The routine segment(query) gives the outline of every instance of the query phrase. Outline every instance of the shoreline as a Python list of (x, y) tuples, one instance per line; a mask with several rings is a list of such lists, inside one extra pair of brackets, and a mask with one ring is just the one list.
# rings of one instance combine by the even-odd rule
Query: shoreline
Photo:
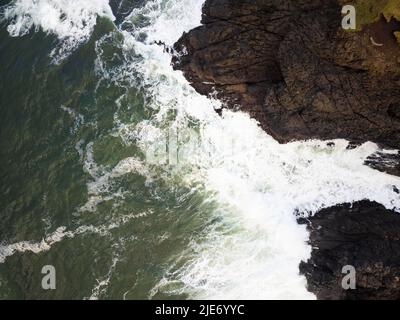
[[(400, 149), (400, 108), (400, 86), (397, 80), (400, 76), (400, 47), (382, 48), (375, 47), (370, 43), (371, 33), (377, 33), (377, 27), (386, 25), (382, 20), (362, 32), (350, 33), (334, 27), (340, 25), (340, 10), (337, 1), (315, 1), (296, 5), (294, 1), (277, 2), (270, 0), (265, 0), (255, 4), (249, 1), (239, 3), (229, 0), (207, 0), (203, 7), (202, 26), (184, 34), (174, 47), (180, 56), (172, 58), (174, 68), (182, 71), (195, 90), (204, 95), (213, 95), (224, 102), (225, 108), (244, 111), (257, 120), (265, 131), (281, 143), (297, 140), (317, 139), (326, 140), (342, 138), (358, 144), (369, 141), (377, 142), (383, 148)], [(311, 259), (301, 262), (299, 269), (307, 278), (308, 290), (321, 299), (400, 299), (399, 265), (400, 257), (393, 248), (400, 245), (400, 215), (373, 201), (365, 200), (351, 204), (346, 203), (322, 210), (309, 219), (299, 218), (299, 223), (306, 224), (310, 233), (310, 244), (313, 248)], [(400, 152), (372, 154), (365, 164), (377, 170), (400, 177)], [(340, 263), (331, 263), (339, 257), (341, 262), (355, 266), (359, 271), (358, 290), (344, 291), (340, 285), (343, 276)], [(393, 40), (387, 35), (379, 41)], [(397, 62), (393, 59), (393, 54), (399, 58)], [(331, 246), (326, 243), (337, 243)], [(383, 29), (378, 32), (382, 36)], [(364, 241), (371, 245), (365, 246)]]

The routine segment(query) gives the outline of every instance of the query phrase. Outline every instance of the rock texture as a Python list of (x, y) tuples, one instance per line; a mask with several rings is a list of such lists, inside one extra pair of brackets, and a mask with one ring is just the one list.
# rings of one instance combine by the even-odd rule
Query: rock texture
[(400, 148), (400, 49), (393, 32), (400, 29), (400, 24), (395, 20), (387, 22), (384, 18), (364, 28), (362, 32), (348, 32), (341, 28), (341, 7), (336, 0), (207, 0), (203, 9), (202, 26), (184, 34), (174, 48), (180, 53), (174, 60), (175, 68), (182, 70), (195, 89), (202, 94), (216, 94), (230, 108), (237, 108), (249, 112), (267, 132), (282, 142), (301, 139), (316, 138), (324, 139), (343, 138), (358, 142), (372, 141), (394, 148)]
[[(300, 269), (308, 281), (308, 289), (317, 295), (318, 299), (400, 299), (400, 214), (387, 210), (379, 204), (363, 201), (352, 205), (348, 204), (323, 210), (310, 219), (300, 219), (300, 223), (307, 223), (310, 234), (310, 243), (314, 248), (311, 259), (307, 262), (301, 262)], [(342, 290), (341, 281), (346, 274), (342, 274), (342, 266), (351, 265), (356, 268), (356, 290)]]
[(394, 153), (386, 153), (378, 152), (372, 155), (366, 160), (365, 164), (379, 171), (387, 173), (391, 175), (400, 176), (400, 152), (398, 151)]

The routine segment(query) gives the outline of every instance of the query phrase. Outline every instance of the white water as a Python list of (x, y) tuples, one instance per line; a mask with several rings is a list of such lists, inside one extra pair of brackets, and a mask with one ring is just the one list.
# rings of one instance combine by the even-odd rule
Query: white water
[(56, 35), (61, 41), (60, 45), (50, 53), (56, 63), (68, 56), (70, 52), (77, 48), (81, 44), (87, 41), (92, 33), (97, 21), (97, 17), (106, 17), (113, 21), (116, 20), (114, 16), (107, 0), (14, 0), (11, 4), (6, 7), (3, 13), (5, 19), (9, 21), (7, 30), (12, 37), (23, 36), (27, 34), (33, 29), (38, 31), (39, 29), (46, 33)]
[(49, 251), (52, 247), (54, 245), (65, 239), (71, 239), (81, 235), (94, 234), (104, 237), (110, 236), (110, 232), (115, 229), (117, 229), (133, 220), (142, 218), (154, 213), (150, 210), (139, 213), (126, 215), (115, 218), (110, 222), (106, 224), (97, 226), (91, 225), (82, 225), (73, 230), (67, 230), (67, 227), (63, 226), (59, 227), (52, 233), (43, 238), (42, 240), (37, 242), (33, 241), (22, 241), (10, 244), (0, 244), (0, 264), (5, 262), (7, 258), (17, 253), (31, 252), (36, 254)]
[[(280, 145), (260, 129), (255, 122), (243, 113), (226, 112), (222, 120), (214, 111), (218, 103), (203, 97), (194, 92), (180, 72), (174, 72), (170, 65), (170, 56), (152, 42), (159, 40), (171, 45), (181, 36), (183, 30), (193, 29), (199, 22), (202, 1), (184, 0), (161, 2), (167, 5), (160, 11), (157, 1), (132, 15), (142, 14), (150, 18), (150, 25), (132, 34), (125, 33), (124, 47), (128, 56), (131, 49), (145, 58), (126, 69), (139, 70), (146, 85), (150, 86), (153, 99), (151, 107), (160, 111), (153, 123), (145, 122), (138, 126), (138, 136), (147, 148), (156, 141), (159, 124), (169, 109), (178, 110), (177, 120), (173, 125), (185, 130), (188, 118), (200, 122), (203, 150), (184, 159), (182, 167), (188, 166), (199, 170), (187, 171), (182, 168), (181, 172), (189, 172), (181, 178), (190, 185), (194, 181), (200, 181), (206, 189), (214, 192), (221, 208), (212, 214), (223, 219), (221, 224), (216, 224), (208, 230), (208, 236), (200, 241), (194, 240), (191, 247), (182, 254), (182, 261), (191, 256), (190, 262), (177, 269), (172, 265), (171, 270), (151, 292), (150, 297), (159, 291), (174, 293), (187, 292), (193, 298), (255, 299), (270, 298), (296, 299), (313, 298), (313, 294), (307, 293), (305, 279), (298, 274), (298, 264), (309, 256), (310, 249), (306, 244), (308, 235), (304, 227), (297, 224), (293, 214), (294, 210), (314, 212), (322, 208), (345, 202), (369, 199), (382, 203), (388, 208), (400, 208), (400, 199), (391, 186), (400, 184), (400, 179), (372, 170), (362, 164), (367, 156), (378, 150), (376, 144), (368, 143), (354, 150), (346, 150), (347, 141), (335, 141), (335, 147), (328, 147), (326, 143), (318, 141), (301, 142)], [(145, 43), (136, 40), (139, 31), (149, 36)], [(184, 284), (177, 289), (174, 284), (178, 280)]]
[[(300, 142), (280, 145), (260, 129), (256, 122), (243, 113), (226, 111), (222, 119), (213, 111), (220, 103), (198, 95), (190, 86), (180, 72), (173, 71), (170, 65), (171, 57), (152, 42), (160, 40), (171, 45), (180, 37), (183, 31), (192, 29), (200, 23), (202, 0), (156, 0), (148, 3), (144, 8), (135, 10), (125, 23), (140, 15), (148, 18), (147, 27), (137, 27), (133, 33), (123, 32), (124, 38), (122, 45), (125, 55), (126, 63), (115, 71), (107, 69), (98, 56), (97, 69), (107, 79), (116, 83), (131, 81), (130, 85), (143, 85), (152, 99), (148, 107), (159, 111), (157, 116), (134, 127), (125, 126), (116, 121), (117, 131), (127, 143), (137, 138), (144, 151), (156, 142), (164, 127), (163, 121), (170, 110), (177, 111), (177, 120), (170, 125), (185, 132), (190, 121), (198, 123), (203, 148), (189, 157), (181, 159), (179, 171), (174, 171), (182, 183), (192, 188), (200, 183), (219, 205), (217, 211), (205, 213), (220, 219), (207, 229), (203, 238), (193, 240), (185, 252), (171, 262), (171, 268), (149, 294), (152, 298), (157, 292), (176, 293), (187, 293), (191, 298), (228, 299), (314, 299), (313, 295), (307, 292), (305, 278), (299, 275), (298, 266), (301, 260), (306, 260), (311, 252), (306, 243), (308, 236), (304, 226), (298, 225), (293, 214), (295, 210), (312, 213), (322, 208), (346, 202), (368, 199), (381, 203), (390, 209), (400, 210), (400, 198), (393, 190), (394, 185), (400, 188), (400, 179), (372, 170), (362, 164), (367, 156), (378, 150), (375, 144), (367, 143), (353, 150), (346, 150), (347, 142), (342, 140), (335, 141), (335, 147), (328, 147), (326, 142), (316, 141)], [(88, 165), (85, 169), (97, 179), (88, 187), (92, 195), (90, 209), (94, 210), (99, 192), (107, 187), (115, 174), (104, 173)], [(118, 165), (113, 172), (118, 176), (127, 173), (130, 167), (141, 174), (150, 175), (149, 168), (133, 159), (128, 159)], [(139, 33), (147, 34), (147, 40), (139, 40)], [(141, 55), (143, 59), (132, 58), (134, 53)]]

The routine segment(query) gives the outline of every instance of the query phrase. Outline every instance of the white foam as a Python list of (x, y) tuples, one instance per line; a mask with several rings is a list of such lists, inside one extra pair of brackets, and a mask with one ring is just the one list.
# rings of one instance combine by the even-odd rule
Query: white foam
[(8, 244), (4, 243), (0, 245), (0, 264), (5, 262), (7, 258), (17, 253), (31, 252), (37, 254), (44, 252), (49, 251), (53, 245), (62, 241), (65, 239), (71, 239), (77, 236), (89, 233), (96, 234), (103, 237), (110, 236), (110, 232), (115, 229), (117, 229), (133, 220), (142, 218), (154, 213), (151, 209), (140, 213), (133, 213), (116, 217), (106, 224), (96, 226), (94, 225), (82, 225), (73, 230), (67, 230), (67, 227), (63, 226), (59, 227), (52, 233), (45, 236), (40, 242), (30, 241), (24, 241)]
[[(126, 63), (110, 71), (98, 56), (97, 69), (108, 80), (120, 85), (131, 85), (144, 87), (149, 98), (147, 107), (157, 111), (156, 116), (134, 127), (117, 123), (117, 131), (126, 143), (137, 141), (143, 152), (171, 127), (184, 131), (195, 122), (201, 138), (201, 149), (180, 160), (179, 170), (175, 170), (172, 178), (168, 174), (163, 177), (173, 183), (177, 181), (193, 190), (200, 184), (209, 197), (204, 201), (217, 201), (218, 209), (203, 213), (215, 222), (205, 229), (201, 236), (196, 237), (180, 257), (175, 257), (163, 278), (148, 295), (152, 298), (159, 291), (173, 294), (186, 293), (192, 298), (227, 299), (311, 299), (316, 298), (307, 291), (305, 278), (299, 275), (298, 264), (309, 257), (310, 249), (306, 243), (308, 236), (304, 226), (298, 225), (293, 214), (295, 210), (312, 213), (322, 208), (341, 203), (367, 199), (374, 200), (400, 212), (400, 196), (393, 191), (394, 185), (400, 188), (400, 179), (371, 169), (362, 164), (367, 156), (379, 149), (374, 143), (367, 143), (353, 150), (347, 150), (347, 141), (337, 140), (334, 147), (320, 141), (296, 142), (281, 146), (258, 127), (257, 123), (241, 112), (225, 112), (222, 119), (214, 111), (221, 103), (196, 94), (180, 72), (173, 71), (170, 62), (171, 57), (153, 42), (160, 40), (171, 46), (186, 31), (200, 24), (202, 0), (155, 0), (147, 2), (143, 9), (135, 9), (126, 23), (131, 23), (133, 32), (121, 31), (124, 38), (122, 46)], [(117, 192), (110, 194), (114, 179), (131, 172), (152, 178), (152, 166), (133, 158), (124, 159), (111, 172), (96, 164), (93, 158), (92, 145), (88, 143), (85, 156), (80, 152), (85, 162), (84, 168), (93, 178), (88, 184), (90, 198), (82, 210), (95, 210), (97, 204), (110, 198), (124, 196)], [(16, 252), (47, 250), (52, 239), (43, 243), (18, 243), (0, 247), (0, 260)], [(95, 297), (108, 283), (108, 276), (93, 291)], [(138, 15), (146, 19), (145, 25), (136, 25), (133, 21)], [(166, 120), (173, 110), (176, 114), (175, 121), (166, 126)], [(82, 232), (94, 229), (100, 232), (107, 232), (96, 227), (82, 226)], [(61, 229), (58, 240), (70, 234)], [(93, 12), (102, 12), (103, 0)], [(143, 40), (142, 34), (147, 34), (147, 39)]]
[[(152, 98), (149, 107), (159, 112), (151, 121), (145, 121), (138, 125), (133, 136), (139, 140), (144, 152), (156, 139), (157, 135), (165, 129), (165, 120), (171, 109), (177, 113), (176, 120), (168, 125), (185, 131), (191, 121), (199, 123), (202, 147), (198, 152), (180, 160), (180, 170), (175, 172), (188, 187), (199, 182), (220, 205), (218, 210), (206, 213), (219, 219), (202, 236), (194, 240), (178, 260), (171, 263), (171, 268), (149, 294), (151, 299), (158, 291), (174, 294), (187, 293), (193, 298), (226, 299), (314, 299), (313, 295), (307, 291), (305, 278), (299, 275), (298, 264), (309, 257), (310, 249), (306, 243), (308, 235), (304, 227), (297, 224), (294, 214), (295, 210), (312, 213), (322, 208), (342, 203), (366, 199), (374, 200), (391, 209), (400, 210), (400, 199), (393, 189), (393, 185), (400, 186), (400, 179), (371, 169), (362, 164), (367, 156), (379, 149), (374, 143), (367, 143), (353, 150), (347, 150), (348, 142), (338, 139), (333, 147), (321, 141), (296, 142), (285, 145), (280, 145), (259, 128), (256, 122), (243, 113), (225, 112), (222, 119), (213, 110), (219, 106), (217, 102), (198, 95), (189, 85), (180, 72), (173, 71), (170, 64), (170, 56), (153, 42), (161, 40), (168, 44), (174, 43), (184, 31), (199, 25), (202, 1), (190, 0), (161, 2), (165, 5), (161, 10), (160, 1), (150, 1), (143, 10), (134, 10), (132, 18), (138, 15), (146, 17), (149, 22), (145, 27), (133, 25), (133, 33), (123, 32), (125, 39), (123, 47), (126, 53), (127, 64), (124, 69), (141, 73), (140, 81)], [(141, 55), (144, 59), (130, 59), (133, 53)], [(147, 40), (141, 40), (143, 32), (147, 35)], [(136, 74), (132, 74), (132, 81), (136, 81)]]
[(92, 292), (89, 298), (86, 299), (91, 300), (97, 300), (99, 299), (101, 295), (105, 293), (107, 289), (114, 271), (119, 260), (117, 255), (112, 260), (111, 266), (110, 267), (107, 273), (104, 277), (100, 279), (96, 279), (97, 284), (95, 286), (92, 290)]
[(133, 157), (122, 159), (112, 170), (108, 170), (102, 166), (100, 166), (94, 161), (93, 147), (93, 143), (89, 143), (86, 147), (86, 155), (84, 161), (84, 169), (92, 178), (87, 184), (89, 197), (86, 203), (78, 209), (79, 212), (94, 212), (99, 204), (105, 201), (117, 198), (123, 198), (124, 194), (121, 192), (110, 192), (114, 180), (128, 174), (135, 173), (147, 178), (146, 183), (150, 183), (152, 175), (151, 173), (141, 161)]
[(5, 245), (0, 245), (0, 263), (4, 263), (7, 257), (11, 256), (17, 252), (22, 252), (20, 253), (29, 252), (38, 253), (48, 251), (51, 247), (54, 244), (61, 241), (67, 234), (65, 231), (67, 227), (59, 227), (56, 231), (40, 241), (40, 242), (27, 241), (23, 241), (16, 243)]
[(70, 130), (71, 134), (72, 134), (76, 133), (79, 128), (80, 127), (85, 124), (85, 119), (83, 115), (70, 108), (66, 107), (62, 105), (61, 108), (64, 111), (69, 114), (74, 121), (74, 125), (73, 126)]
[(106, 17), (113, 21), (116, 20), (114, 16), (107, 0), (15, 0), (5, 7), (3, 14), (3, 19), (10, 21), (7, 30), (12, 37), (23, 36), (27, 34), (33, 29), (36, 31), (41, 30), (46, 33), (55, 35), (61, 40), (61, 44), (50, 54), (57, 62), (64, 58), (81, 44), (87, 41), (92, 33), (98, 17)]

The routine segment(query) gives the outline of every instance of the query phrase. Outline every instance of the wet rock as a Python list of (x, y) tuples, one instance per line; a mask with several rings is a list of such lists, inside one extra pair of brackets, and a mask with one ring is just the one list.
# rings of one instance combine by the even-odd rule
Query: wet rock
[[(400, 48), (393, 33), (397, 25), (382, 19), (358, 32), (348, 32), (341, 29), (341, 7), (337, 0), (310, 0), (306, 1), (290, 0), (207, 0), (203, 9), (203, 25), (183, 35), (174, 48), (181, 54), (173, 60), (175, 68), (182, 70), (195, 89), (202, 94), (218, 92), (217, 96), (226, 102), (226, 107), (244, 110), (257, 119), (265, 130), (281, 142), (311, 138), (326, 139), (344, 138), (357, 142), (373, 141), (394, 148), (400, 147)], [(383, 46), (374, 46), (371, 42), (371, 36), (382, 41)]]
[[(400, 214), (386, 209), (381, 205), (374, 202), (363, 201), (352, 204), (347, 204), (322, 210), (309, 219), (298, 219), (302, 223), (306, 223), (310, 232), (310, 243), (313, 248), (311, 257), (307, 262), (300, 263), (300, 272), (306, 276), (308, 283), (308, 290), (314, 293), (320, 299), (400, 299)], [(342, 268), (347, 265), (354, 266), (356, 271), (356, 290), (344, 290), (341, 285), (343, 277)]]
[(370, 156), (365, 162), (365, 164), (377, 170), (393, 175), (400, 176), (400, 152), (399, 151), (395, 152), (387, 152), (389, 153), (382, 152), (378, 152)]

